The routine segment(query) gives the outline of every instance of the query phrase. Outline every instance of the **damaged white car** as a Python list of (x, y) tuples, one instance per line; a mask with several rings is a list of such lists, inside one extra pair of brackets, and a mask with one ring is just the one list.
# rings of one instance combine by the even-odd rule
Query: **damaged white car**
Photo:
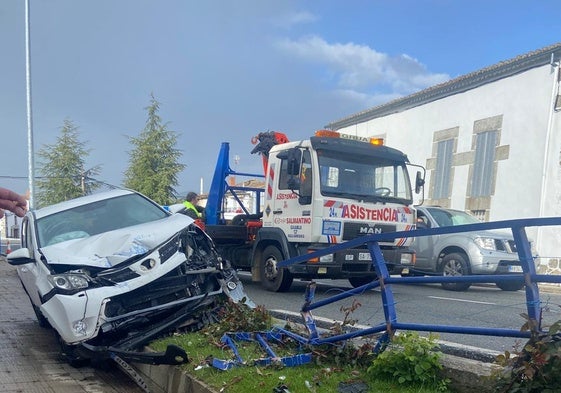
[(62, 351), (72, 365), (93, 359), (115, 358), (155, 364), (179, 364), (187, 361), (187, 355), (181, 348), (170, 346), (165, 353), (146, 353), (141, 351), (142, 346), (159, 335), (182, 326), (199, 327), (212, 319), (212, 311), (228, 296), (236, 302), (243, 301), (251, 305), (236, 274), (219, 256), (210, 238), (185, 215), (171, 213), (139, 193), (128, 190), (112, 190), (79, 198), (28, 212), (22, 221), (22, 247), (8, 255), (8, 263), (17, 266), (18, 274), (29, 297), (38, 320), (42, 326), (55, 328), (62, 345)]

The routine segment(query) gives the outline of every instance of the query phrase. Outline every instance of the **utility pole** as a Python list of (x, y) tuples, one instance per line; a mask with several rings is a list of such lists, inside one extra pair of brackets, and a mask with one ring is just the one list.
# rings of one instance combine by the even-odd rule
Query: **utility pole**
[(29, 209), (33, 209), (34, 205), (34, 147), (33, 134), (32, 111), (31, 88), (31, 62), (30, 45), (31, 47), (30, 38), (30, 11), (29, 0), (25, 0), (25, 28), (26, 58), (26, 75), (27, 109), (27, 120), (28, 152), (28, 172), (29, 194)]

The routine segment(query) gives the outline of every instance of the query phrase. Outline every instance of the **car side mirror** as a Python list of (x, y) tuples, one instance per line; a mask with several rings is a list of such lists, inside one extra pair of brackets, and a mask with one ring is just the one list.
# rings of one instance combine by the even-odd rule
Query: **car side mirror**
[(22, 265), (35, 262), (35, 260), (30, 257), (29, 250), (26, 248), (20, 248), (16, 250), (7, 255), (7, 260), (9, 264), (15, 266)]

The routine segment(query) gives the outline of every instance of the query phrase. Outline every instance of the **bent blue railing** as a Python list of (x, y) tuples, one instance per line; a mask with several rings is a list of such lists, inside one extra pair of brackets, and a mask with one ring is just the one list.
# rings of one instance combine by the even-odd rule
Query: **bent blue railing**
[[(352, 338), (384, 332), (378, 344), (383, 344), (397, 329), (408, 330), (509, 337), (528, 338), (534, 333), (542, 333), (540, 299), (538, 283), (561, 283), (561, 276), (537, 274), (526, 231), (526, 227), (555, 226), (561, 225), (561, 217), (520, 219), (406, 231), (370, 235), (358, 238), (307, 254), (279, 262), (278, 267), (284, 267), (347, 249), (366, 245), (371, 254), (373, 266), (379, 278), (359, 287), (341, 293), (313, 303), (315, 285), (310, 285), (307, 290), (305, 303), (300, 311), (310, 334), (309, 343), (313, 344), (332, 343)], [(398, 321), (394, 298), (391, 284), (445, 283), (449, 282), (492, 283), (523, 280), (525, 284), (527, 315), (532, 322), (528, 331), (524, 331), (513, 329), (433, 324), (405, 323)], [(465, 232), (471, 232), (511, 228), (523, 273), (496, 274), (488, 275), (391, 277), (385, 264), (379, 243), (391, 241), (397, 238), (407, 238)], [(344, 334), (321, 338), (317, 331), (310, 311), (318, 308), (378, 287), (381, 291), (385, 321), (378, 325)]]
[[(283, 358), (277, 357), (262, 337), (285, 335), (301, 344), (318, 345), (338, 342), (365, 336), (381, 333), (374, 348), (375, 353), (381, 351), (397, 330), (407, 330), (521, 338), (528, 338), (535, 334), (543, 333), (538, 283), (561, 283), (561, 276), (537, 274), (525, 227), (561, 226), (561, 217), (510, 220), (406, 231), (370, 235), (358, 238), (307, 254), (279, 262), (278, 267), (285, 267), (350, 248), (360, 247), (366, 244), (372, 258), (372, 263), (378, 278), (367, 284), (338, 294), (314, 303), (316, 283), (312, 282), (306, 288), (305, 300), (300, 312), (308, 332), (308, 338), (280, 327), (276, 327), (270, 332), (257, 333), (259, 343), (268, 355), (259, 361), (281, 361), (286, 366), (297, 366), (311, 361), (311, 354), (305, 353)], [(525, 284), (527, 314), (530, 320), (529, 329), (525, 331), (513, 329), (435, 324), (403, 323), (398, 321), (392, 289), (392, 284), (449, 283), (467, 282), (472, 283), (491, 283), (523, 280)], [(383, 257), (379, 242), (390, 242), (398, 238), (407, 238), (445, 234), (478, 231), (511, 228), (523, 273), (453, 276), (424, 276), (402, 277), (390, 276)], [(346, 333), (328, 336), (319, 334), (311, 311), (321, 307), (362, 293), (372, 288), (380, 288), (385, 320), (380, 324)], [(237, 357), (233, 360), (214, 360), (213, 366), (223, 370), (245, 364), (237, 352), (236, 346), (231, 336), (226, 333), (221, 340), (232, 348)], [(253, 337), (256, 333), (243, 332), (234, 334), (234, 339)]]

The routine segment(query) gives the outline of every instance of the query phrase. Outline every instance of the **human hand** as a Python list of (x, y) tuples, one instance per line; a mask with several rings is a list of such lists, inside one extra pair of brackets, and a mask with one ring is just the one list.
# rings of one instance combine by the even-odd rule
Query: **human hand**
[(23, 217), (25, 214), (27, 206), (27, 201), (25, 197), (11, 190), (0, 187), (0, 216), (4, 216), (4, 209), (8, 210), (12, 212), (19, 217)]

